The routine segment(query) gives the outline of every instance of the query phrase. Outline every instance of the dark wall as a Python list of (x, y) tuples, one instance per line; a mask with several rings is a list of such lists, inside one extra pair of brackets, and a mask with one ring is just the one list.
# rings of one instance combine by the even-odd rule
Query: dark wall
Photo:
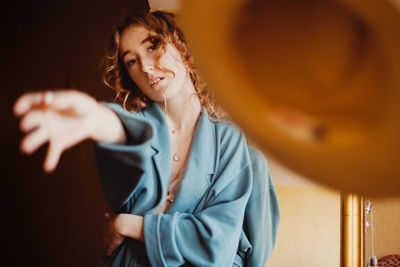
[(46, 149), (44, 146), (32, 156), (28, 157), (20, 154), (19, 145), (22, 136), (18, 128), (19, 121), (12, 115), (12, 103), (24, 92), (34, 90), (71, 87), (86, 91), (101, 100), (112, 101), (112, 92), (101, 83), (101, 71), (99, 65), (104, 49), (104, 45), (120, 15), (122, 9), (131, 12), (148, 9), (147, 1), (143, 0), (120, 1), (76, 0), (62, 1), (32, 1), (9, 3), (2, 6), (2, 14), (0, 19), (1, 31), (0, 114), (1, 130), (1, 188), (2, 252), (1, 266), (95, 266), (103, 252), (102, 226), (104, 222), (103, 213), (109, 209), (98, 176), (92, 151), (93, 145), (89, 140), (63, 154), (60, 165), (53, 174), (47, 175), (41, 170)]

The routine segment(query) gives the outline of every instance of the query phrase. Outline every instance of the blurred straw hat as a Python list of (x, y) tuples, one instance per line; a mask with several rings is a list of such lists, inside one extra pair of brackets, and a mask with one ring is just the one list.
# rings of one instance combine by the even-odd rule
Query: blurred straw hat
[(210, 86), (215, 91), (220, 101), (250, 137), (254, 139), (270, 157), (274, 157), (294, 170), (322, 184), (344, 191), (376, 196), (400, 193), (400, 24), (399, 1), (374, 0), (191, 0), (182, 2), (181, 14), (185, 32), (200, 69)]

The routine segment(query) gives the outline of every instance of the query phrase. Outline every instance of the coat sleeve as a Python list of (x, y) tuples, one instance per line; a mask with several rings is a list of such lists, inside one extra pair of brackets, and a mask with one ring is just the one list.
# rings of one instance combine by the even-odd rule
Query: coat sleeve
[(244, 179), (248, 171), (248, 167), (243, 172), (238, 175), (226, 188), (208, 202), (206, 207), (198, 213), (194, 214), (183, 213), (147, 214), (144, 220), (144, 230), (146, 249), (149, 259), (153, 266), (180, 266), (185, 263), (189, 263), (195, 266), (232, 266), (235, 254), (237, 249), (239, 236), (242, 228), (243, 218), (243, 212), (247, 202), (251, 186), (250, 180)]
[(127, 138), (127, 143), (122, 145), (98, 143), (95, 147), (95, 155), (102, 184), (111, 207), (114, 212), (118, 212), (121, 208), (134, 193), (144, 173), (149, 167), (151, 163), (151, 147), (150, 143), (153, 136), (153, 130), (152, 126), (141, 118), (139, 114), (129, 113), (122, 109), (121, 105), (113, 104), (106, 105), (115, 112), (123, 124)]
[[(162, 214), (147, 214), (144, 219), (144, 231), (146, 251), (152, 266), (180, 266), (187, 263), (191, 266), (232, 266), (236, 254), (243, 223), (244, 212), (251, 190), (252, 184), (250, 164), (243, 166), (240, 162), (249, 162), (247, 148), (244, 156), (247, 160), (239, 159), (241, 155), (240, 148), (233, 146), (229, 151), (230, 155), (222, 161), (219, 167), (221, 171), (216, 179), (212, 181), (211, 185), (205, 196), (204, 206), (192, 214), (178, 212)], [(245, 140), (241, 140), (242, 148), (245, 144)]]
[[(242, 237), (244, 241), (248, 240), (251, 245), (251, 249), (247, 251), (244, 256), (247, 267), (264, 267), (274, 247), (276, 239), (277, 231), (280, 219), (280, 214), (277, 196), (270, 174), (267, 163), (263, 155), (256, 149), (249, 147), (249, 152), (253, 174), (253, 187), (252, 192), (246, 207), (244, 223), (243, 229), (245, 233), (246, 237)], [(241, 247), (239, 245), (239, 253), (245, 252), (246, 246), (243, 246), (242, 251), (240, 251)]]

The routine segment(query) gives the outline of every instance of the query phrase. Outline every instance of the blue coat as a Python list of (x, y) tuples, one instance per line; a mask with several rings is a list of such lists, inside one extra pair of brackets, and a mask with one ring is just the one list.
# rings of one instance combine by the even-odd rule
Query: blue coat
[(119, 117), (125, 128), (128, 137), (126, 145), (97, 144), (95, 149), (99, 172), (107, 198), (114, 212), (135, 214), (144, 216), (144, 243), (128, 238), (109, 256), (103, 256), (100, 266), (248, 266), (264, 266), (274, 246), (279, 216), (279, 210), (276, 196), (265, 160), (261, 153), (247, 146), (246, 139), (238, 129), (228, 122), (211, 122), (204, 108), (199, 119), (183, 179), (174, 201), (165, 214), (153, 214), (165, 200), (171, 174), (171, 157), (168, 127), (161, 110), (156, 103), (141, 112), (130, 113), (123, 110), (118, 104), (108, 105)]

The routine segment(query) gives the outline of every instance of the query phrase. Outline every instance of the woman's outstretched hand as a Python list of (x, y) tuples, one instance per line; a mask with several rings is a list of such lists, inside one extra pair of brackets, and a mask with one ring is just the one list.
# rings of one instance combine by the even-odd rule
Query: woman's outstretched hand
[(19, 98), (14, 105), (14, 112), (16, 116), (21, 117), (20, 126), (21, 130), (27, 134), (23, 139), (21, 143), (21, 151), (27, 154), (31, 154), (48, 141), (49, 145), (44, 163), (44, 170), (51, 173), (56, 167), (59, 161), (62, 152), (71, 147), (86, 139), (92, 139), (97, 142), (112, 143), (124, 143), (126, 138), (122, 125), (117, 116), (109, 109), (103, 105), (99, 104), (94, 98), (82, 92), (74, 90), (67, 90), (65, 91), (53, 91), (26, 93)]

